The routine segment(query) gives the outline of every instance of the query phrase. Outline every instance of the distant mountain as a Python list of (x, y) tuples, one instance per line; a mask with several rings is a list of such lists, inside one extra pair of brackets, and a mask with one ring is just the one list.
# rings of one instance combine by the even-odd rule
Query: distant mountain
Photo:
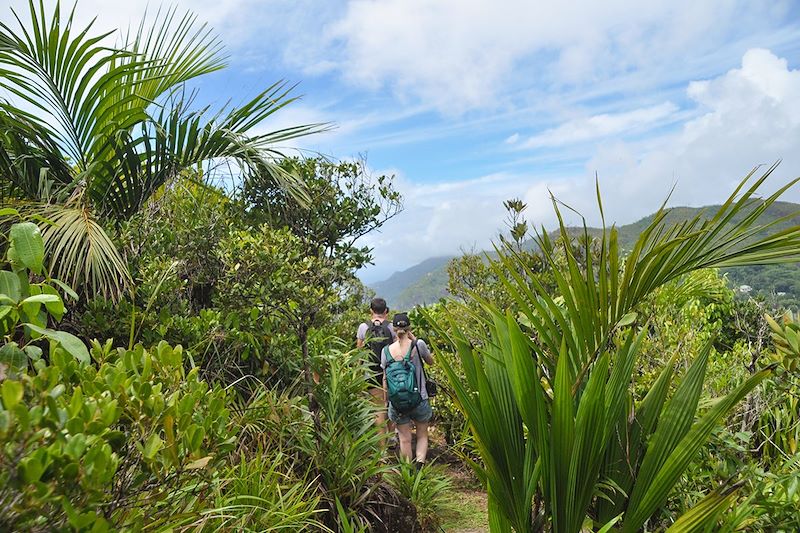
[(454, 256), (444, 256), (427, 259), (408, 269), (394, 273), (388, 279), (370, 285), (377, 295), (386, 299), (391, 309), (398, 310), (408, 309), (416, 305), (435, 302), (448, 295), (447, 290), (448, 279), (447, 272), (447, 265)]
[[(416, 305), (434, 302), (447, 296), (447, 266), (453, 256), (428, 259), (406, 270), (393, 274), (389, 279), (371, 285), (378, 295), (385, 297), (393, 309), (407, 309)], [(800, 264), (732, 268), (725, 271), (733, 287), (741, 289), (743, 293), (768, 295), (776, 303), (797, 308), (800, 303)], [(640, 234), (652, 221), (655, 213), (636, 222), (618, 227), (619, 243), (622, 250), (630, 250)], [(679, 207), (670, 208), (665, 221), (670, 225), (691, 219), (705, 213), (712, 214), (720, 208), (719, 204), (697, 208)], [(772, 222), (789, 216), (800, 211), (800, 204), (785, 202), (776, 202), (762, 216), (762, 223)], [(774, 232), (800, 223), (800, 216), (776, 223), (769, 231)], [(590, 234), (597, 237), (602, 231), (597, 228), (587, 228)], [(735, 221), (746, 216), (740, 213)]]

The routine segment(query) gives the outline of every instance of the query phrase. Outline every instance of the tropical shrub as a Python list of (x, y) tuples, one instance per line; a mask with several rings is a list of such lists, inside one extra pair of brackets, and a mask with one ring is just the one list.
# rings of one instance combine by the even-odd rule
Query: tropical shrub
[(3, 383), (3, 470), (2, 499), (6, 504), (2, 522), (12, 529), (45, 530), (70, 526), (79, 530), (97, 527), (136, 528), (159, 521), (173, 512), (187, 494), (201, 490), (214, 466), (233, 447), (235, 434), (228, 424), (227, 393), (199, 379), (197, 369), (184, 371), (182, 350), (161, 343), (152, 353), (139, 346), (132, 350), (113, 350), (109, 344), (93, 343), (91, 354), (98, 368), (88, 361), (78, 361), (58, 345), (51, 350), (49, 364), (40, 359), (34, 363), (35, 372), (23, 374), (16, 380), (6, 379)]
[(320, 375), (315, 397), (319, 404), (314, 423), (314, 430), (307, 441), (299, 443), (313, 466), (325, 504), (332, 512), (328, 519), (328, 524), (336, 529), (341, 517), (335, 514), (337, 504), (345, 509), (348, 520), (363, 527), (380, 518), (375, 511), (376, 502), (374, 496), (379, 485), (379, 478), (388, 468), (384, 461), (381, 437), (374, 425), (374, 407), (366, 391), (366, 375), (365, 360), (360, 352), (345, 352), (328, 345), (328, 350), (314, 359)]
[[(69, 296), (76, 297), (71, 288), (59, 280), (51, 278), (43, 265), (44, 247), (42, 236), (38, 226), (28, 220), (11, 224), (7, 235), (3, 235), (5, 253), (1, 263), (4, 267), (0, 272), (0, 333), (3, 344), (0, 350), (0, 369), (10, 371), (13, 376), (26, 371), (30, 360), (34, 362), (40, 359), (43, 352), (36, 339), (45, 338), (58, 343), (72, 356), (83, 362), (88, 362), (89, 356), (87, 349), (80, 340), (65, 332), (48, 329), (49, 322), (60, 322), (66, 311), (59, 289)], [(19, 213), (11, 208), (4, 208), (1, 216), (21, 219)], [(32, 274), (43, 281), (31, 282)]]
[(115, 48), (104, 43), (112, 33), (94, 32), (91, 24), (79, 31), (73, 25), (73, 12), (62, 18), (60, 1), (50, 11), (30, 0), (28, 17), (16, 17), (18, 28), (0, 23), (0, 86), (9, 97), (0, 103), (0, 197), (22, 200), (26, 208), (44, 214), (55, 223), (44, 228), (43, 234), (51, 270), (62, 279), (92, 294), (119, 297), (130, 285), (129, 271), (116, 246), (104, 229), (107, 222), (117, 224), (134, 216), (163, 185), (169, 183), (184, 171), (213, 161), (228, 160), (246, 176), (257, 175), (265, 187), (282, 188), (306, 203), (308, 199), (299, 180), (275, 164), (280, 155), (272, 144), (320, 130), (320, 125), (300, 126), (254, 135), (251, 131), (294, 100), (283, 82), (274, 84), (241, 106), (213, 111), (209, 108), (192, 109), (192, 97), (182, 96), (185, 82), (225, 68), (223, 48), (217, 37), (190, 13), (178, 17), (174, 10), (160, 11), (152, 27), (144, 22)]
[(418, 468), (413, 464), (403, 460), (399, 465), (392, 469), (387, 476), (388, 483), (413, 504), (417, 512), (417, 519), (423, 531), (438, 531), (443, 520), (449, 512), (453, 510), (454, 503), (451, 499), (452, 482), (442, 468), (436, 465), (428, 465), (423, 468)]
[[(724, 416), (774, 370), (771, 365), (753, 374), (695, 419), (712, 344), (706, 342), (669, 395), (675, 372), (674, 356), (642, 398), (632, 394), (633, 370), (648, 328), (637, 320), (638, 305), (657, 288), (696, 269), (797, 260), (800, 228), (793, 227), (775, 236), (756, 238), (758, 218), (790, 185), (762, 201), (753, 196), (772, 169), (745, 189), (746, 179), (710, 219), (699, 217), (670, 228), (664, 226), (665, 209), (660, 210), (625, 259), (620, 254), (616, 228), (604, 228), (596, 245), (586, 236), (577, 250), (565, 225), (561, 223), (559, 247), (563, 252), (567, 267), (551, 270), (560, 295), (555, 298), (508, 248), (495, 263), (512, 277), (504, 282), (520, 313), (478, 300), (487, 333), (478, 343), (470, 343), (454, 315), (440, 329), (457, 351), (466, 379), (462, 379), (446, 365), (450, 382), (467, 417), (484, 464), (480, 471), (488, 486), (490, 519), (493, 531), (528, 532), (549, 526), (554, 532), (579, 532), (587, 520), (599, 526), (617, 523), (622, 532), (638, 531), (666, 500), (674, 486)], [(735, 487), (714, 490), (672, 526), (676, 530), (707, 522), (731, 503)], [(554, 265), (556, 246), (546, 233), (536, 239), (549, 264)]]
[[(134, 528), (157, 522), (161, 513), (172, 512), (171, 505), (179, 505), (185, 493), (201, 489), (207, 473), (232, 447), (235, 437), (228, 424), (227, 391), (200, 381), (197, 368), (186, 371), (182, 350), (162, 343), (150, 353), (139, 345), (131, 350), (113, 350), (111, 343), (93, 343), (91, 353), (81, 340), (65, 332), (47, 328), (48, 322), (60, 320), (66, 309), (53, 284), (71, 294), (69, 287), (48, 277), (43, 264), (44, 244), (37, 225), (23, 221), (10, 226), (5, 261), (12, 270), (0, 270), (0, 294), (3, 340), (0, 350), (0, 442), (2, 525), (11, 530), (93, 529)], [(44, 282), (30, 283), (31, 276), (44, 277)], [(43, 347), (37, 338), (46, 338), (51, 342)]]

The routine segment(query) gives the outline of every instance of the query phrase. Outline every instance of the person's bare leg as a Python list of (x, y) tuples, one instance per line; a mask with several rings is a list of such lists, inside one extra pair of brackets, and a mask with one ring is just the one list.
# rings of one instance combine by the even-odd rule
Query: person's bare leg
[(400, 451), (401, 457), (411, 461), (412, 455), (411, 445), (412, 441), (411, 424), (407, 423), (408, 424), (399, 424), (396, 426), (399, 434), (400, 446)]
[(382, 436), (382, 444), (385, 444), (386, 425), (387, 419), (387, 413), (384, 389), (375, 387), (368, 390), (372, 398), (373, 403), (376, 407), (376, 411), (374, 421), (378, 431)]
[(416, 461), (419, 463), (425, 463), (428, 449), (428, 430), (429, 422), (416, 422)]

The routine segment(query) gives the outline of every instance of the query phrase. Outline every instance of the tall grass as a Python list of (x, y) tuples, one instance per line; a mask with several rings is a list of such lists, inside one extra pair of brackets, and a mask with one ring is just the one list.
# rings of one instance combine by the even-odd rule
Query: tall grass
[(385, 453), (381, 444), (381, 437), (374, 426), (374, 408), (366, 392), (365, 370), (363, 354), (357, 350), (348, 352), (331, 349), (325, 355), (316, 357), (316, 364), (319, 369), (320, 381), (316, 390), (319, 413), (318, 434), (302, 443), (304, 453), (309, 459), (316, 473), (324, 504), (331, 510), (328, 516), (329, 524), (333, 527), (345, 527), (341, 512), (337, 512), (337, 505), (343, 509), (348, 522), (363, 527), (376, 517), (372, 516), (372, 500), (381, 476), (388, 468)]

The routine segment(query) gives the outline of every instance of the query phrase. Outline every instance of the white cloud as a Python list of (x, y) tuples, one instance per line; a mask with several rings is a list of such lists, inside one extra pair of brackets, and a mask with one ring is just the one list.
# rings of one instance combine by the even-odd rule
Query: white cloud
[[(765, 192), (776, 188), (800, 173), (800, 153), (796, 150), (800, 143), (800, 71), (788, 69), (787, 62), (767, 50), (752, 49), (742, 57), (742, 66), (711, 80), (691, 82), (686, 93), (696, 104), (696, 117), (686, 121), (677, 132), (638, 143), (628, 143), (612, 138), (602, 142), (588, 162), (586, 175), (554, 182), (560, 189), (558, 195), (561, 199), (578, 207), (593, 221), (598, 221), (594, 197), (594, 172), (598, 172), (607, 215), (625, 224), (650, 213), (659, 206), (674, 184), (675, 188), (670, 205), (701, 205), (724, 200), (748, 171), (758, 164), (768, 165), (782, 158), (782, 163), (765, 188)], [(542, 185), (537, 185), (525, 195), (529, 202), (540, 196)], [(789, 194), (788, 199), (800, 200), (800, 194), (796, 191)]]
[(499, 106), (504, 95), (523, 79), (528, 86), (561, 87), (565, 84), (585, 86), (642, 70), (641, 83), (648, 87), (658, 77), (715, 50), (734, 36), (765, 27), (784, 12), (787, 2), (710, 0), (702, 3), (691, 0), (663, 0), (635, 3), (624, 0), (595, 1), (586, 0), (563, 3), (523, 0), (488, 2), (484, 0), (349, 0), (345, 14), (329, 26), (318, 52), (354, 83), (374, 88), (386, 87), (400, 95), (421, 99), (443, 110), (456, 113), (478, 107)]
[(363, 274), (366, 280), (375, 281), (385, 278), (396, 271), (404, 269), (427, 258), (457, 254), (466, 249), (485, 250), (502, 227), (505, 214), (502, 202), (520, 193), (525, 188), (518, 175), (494, 174), (473, 179), (433, 184), (423, 184), (410, 181), (399, 171), (382, 171), (386, 174), (395, 174), (397, 188), (404, 194), (404, 211), (397, 217), (389, 221), (381, 230), (364, 237), (364, 244), (374, 247), (375, 266), (368, 268)]
[(679, 108), (669, 101), (662, 104), (620, 113), (611, 114), (605, 113), (571, 120), (557, 127), (543, 131), (521, 144), (521, 148), (553, 147), (577, 143), (620, 134), (628, 135), (640, 132), (644, 129), (652, 128), (655, 124), (671, 117)]
[[(322, 6), (312, 0), (272, 0), (268, 3), (261, 0), (178, 0), (167, 2), (148, 0), (128, 0), (124, 2), (110, 2), (106, 0), (78, 0), (75, 15), (76, 26), (82, 28), (96, 16), (93, 29), (101, 31), (117, 31), (115, 39), (132, 27), (135, 31), (146, 12), (153, 21), (160, 7), (161, 12), (159, 21), (164, 19), (164, 12), (174, 6), (179, 17), (189, 10), (196, 15), (199, 23), (207, 23), (221, 38), (226, 47), (237, 50), (237, 57), (231, 58), (247, 57), (247, 49), (258, 49), (257, 61), (264, 61), (267, 49), (272, 48), (270, 57), (278, 56), (274, 49), (279, 45), (286, 46), (287, 38), (297, 34), (302, 26), (309, 27), (316, 21), (321, 24), (320, 16), (327, 11), (327, 6)], [(14, 8), (24, 20), (28, 15), (28, 0), (10, 0), (8, 6)], [(11, 13), (6, 7), (0, 7), (0, 20), (11, 21)], [(66, 16), (73, 5), (71, 1), (61, 1), (62, 16)], [(51, 13), (55, 0), (45, 0), (46, 13)]]
[[(703, 205), (724, 200), (748, 171), (758, 164), (770, 164), (782, 158), (783, 162), (764, 188), (764, 192), (772, 191), (800, 173), (800, 70), (789, 70), (787, 63), (767, 50), (753, 49), (744, 54), (741, 66), (715, 78), (688, 84), (686, 93), (694, 103), (693, 118), (686, 120), (677, 131), (640, 142), (625, 142), (612, 135), (602, 140), (588, 161), (584, 175), (568, 173), (559, 177), (543, 180), (531, 175), (496, 174), (473, 180), (463, 180), (442, 185), (428, 186), (402, 180), (399, 185), (408, 198), (406, 211), (390, 223), (382, 234), (369, 237), (376, 248), (377, 265), (367, 273), (371, 280), (380, 279), (429, 257), (455, 253), (464, 248), (485, 249), (502, 225), (504, 214), (501, 201), (519, 195), (528, 204), (527, 217), (533, 223), (554, 227), (555, 221), (550, 194), (582, 213), (591, 225), (599, 222), (595, 191), (595, 170), (599, 176), (607, 222), (629, 223), (649, 214), (659, 207), (676, 184), (670, 205)], [(569, 224), (580, 224), (580, 218), (568, 210), (562, 210)], [(786, 195), (789, 200), (800, 201), (800, 190)]]

